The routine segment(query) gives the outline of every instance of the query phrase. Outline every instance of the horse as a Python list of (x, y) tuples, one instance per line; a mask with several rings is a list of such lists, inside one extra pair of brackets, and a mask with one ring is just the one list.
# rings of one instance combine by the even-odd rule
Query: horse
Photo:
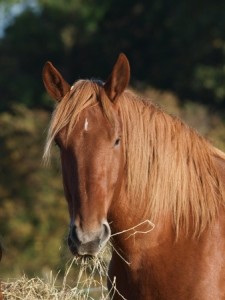
[(68, 246), (74, 256), (97, 256), (111, 238), (113, 246), (112, 255), (108, 271), (108, 288), (112, 288), (112, 283), (116, 278), (116, 291), (112, 299), (173, 300), (213, 300), (225, 299), (225, 154), (177, 117), (171, 115), (149, 100), (137, 95), (128, 88), (130, 77), (130, 64), (125, 54), (120, 53), (106, 81), (94, 80), (78, 80), (71, 87), (51, 62), (46, 62), (43, 69), (43, 82), (48, 93), (57, 103), (51, 119), (43, 156), (45, 161), (49, 160), (53, 143), (58, 146), (61, 159), (64, 192), (68, 205), (70, 219), (69, 224)]

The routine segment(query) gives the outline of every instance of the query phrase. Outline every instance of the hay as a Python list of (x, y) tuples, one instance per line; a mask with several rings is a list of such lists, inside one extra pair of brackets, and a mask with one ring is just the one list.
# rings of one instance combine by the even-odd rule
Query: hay
[[(45, 280), (38, 277), (34, 278), (29, 278), (25, 275), (18, 279), (0, 283), (4, 300), (85, 300), (89, 300), (93, 299), (106, 300), (110, 299), (117, 292), (122, 299), (126, 300), (116, 288), (116, 278), (110, 279), (107, 274), (108, 266), (111, 256), (111, 248), (113, 248), (123, 261), (128, 265), (130, 264), (113, 246), (110, 241), (108, 244), (101, 252), (98, 256), (86, 259), (82, 258), (73, 258), (68, 262), (66, 270), (64, 274), (63, 279), (59, 279), (59, 273), (54, 276), (51, 271)], [(155, 226), (150, 220), (146, 220), (133, 227), (113, 234), (112, 237), (126, 233), (131, 232), (127, 239), (138, 234), (146, 234), (152, 231)], [(68, 283), (71, 270), (77, 268), (79, 269), (77, 277), (72, 285)], [(140, 226), (146, 224), (150, 226), (146, 231), (135, 230)], [(107, 278), (111, 284), (112, 287), (110, 291), (107, 290), (106, 283)]]
[[(66, 284), (65, 286), (57, 286), (55, 279), (54, 282), (47, 281), (38, 277), (30, 279), (25, 275), (19, 279), (15, 281), (6, 282), (2, 282), (2, 293), (5, 300), (35, 300), (39, 299), (48, 300), (68, 300), (77, 299), (81, 300), (92, 299), (108, 299), (107, 294), (107, 290), (104, 284), (100, 285), (99, 281), (92, 278), (85, 280), (81, 280), (81, 276), (79, 279), (80, 280), (74, 288)], [(96, 298), (91, 295), (96, 295)], [(84, 271), (82, 269), (82, 274)]]
[[(54, 276), (51, 271), (46, 279), (38, 278), (29, 278), (25, 275), (16, 280), (9, 280), (6, 282), (2, 281), (1, 287), (2, 287), (3, 300), (82, 300), (88, 300), (90, 299), (109, 300), (109, 293), (106, 286), (107, 271), (108, 267), (108, 262), (110, 258), (110, 250), (107, 246), (102, 253), (97, 257), (86, 259), (82, 259), (74, 258), (68, 262), (68, 266), (62, 279), (59, 278), (59, 273)], [(72, 279), (68, 277), (74, 268), (79, 269), (77, 278), (75, 278), (73, 284), (69, 283)]]

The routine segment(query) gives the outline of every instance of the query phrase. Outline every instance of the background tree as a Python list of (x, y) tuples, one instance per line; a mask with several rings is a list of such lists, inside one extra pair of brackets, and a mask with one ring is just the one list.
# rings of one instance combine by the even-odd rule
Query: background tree
[(43, 89), (40, 79), (41, 69), (45, 60), (50, 59), (64, 72), (66, 77), (72, 82), (75, 78), (95, 75), (104, 77), (107, 73), (119, 52), (124, 51), (128, 56), (131, 62), (133, 83), (140, 81), (164, 89), (171, 89), (184, 98), (188, 97), (208, 104), (224, 106), (225, 92), (224, 83), (225, 71), (225, 20), (223, 14), (225, 7), (225, 2), (220, 0), (215, 3), (211, 1), (175, 1), (172, 6), (170, 2), (139, 0), (122, 1), (114, 0), (84, 0), (68, 1), (36, 0), (36, 6), (29, 7), (10, 24), (0, 42), (1, 72), (0, 84), (2, 88), (2, 98), (0, 110), (9, 109), (12, 102), (22, 102), (29, 106), (41, 106), (48, 107), (49, 103), (43, 93)]
[[(50, 168), (43, 167), (41, 160), (47, 125), (53, 105), (45, 91), (41, 79), (42, 67), (46, 60), (51, 60), (71, 84), (76, 79), (96, 76), (104, 80), (121, 50), (126, 53), (131, 63), (132, 76), (131, 84), (153, 98), (162, 103), (171, 111), (183, 117), (206, 135), (214, 139), (221, 149), (225, 149), (223, 114), (225, 106), (225, 2), (175, 0), (172, 4), (167, 1), (155, 0), (126, 0), (122, 1), (114, 0), (0, 0), (0, 14), (5, 17), (1, 24), (6, 28), (0, 38), (0, 165), (0, 228), (4, 249), (4, 256), (0, 266), (2, 274), (18, 274), (24, 271), (29, 274), (45, 272), (46, 268), (54, 269), (62, 268), (65, 261), (61, 256), (64, 251), (58, 250), (66, 244), (64, 237), (68, 221), (67, 210), (62, 188), (59, 162), (56, 150)], [(166, 93), (156, 92), (155, 88), (162, 90), (172, 90), (176, 96)]]

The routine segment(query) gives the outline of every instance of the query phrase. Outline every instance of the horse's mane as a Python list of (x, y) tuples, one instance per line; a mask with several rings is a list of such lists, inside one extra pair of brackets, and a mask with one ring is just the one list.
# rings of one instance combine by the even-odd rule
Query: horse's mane
[[(127, 177), (125, 186), (127, 186), (128, 200), (145, 209), (146, 216), (154, 221), (172, 214), (172, 218), (177, 234), (181, 228), (187, 233), (190, 227), (194, 230), (194, 235), (199, 235), (217, 216), (219, 205), (224, 202), (224, 189), (213, 158), (218, 152), (209, 142), (179, 119), (168, 114), (151, 102), (143, 99), (129, 91), (125, 91), (118, 100), (118, 104), (123, 126), (123, 138)], [(59, 131), (66, 126), (68, 136), (83, 109), (99, 102), (107, 118), (112, 119), (110, 111), (111, 104), (99, 82), (87, 81), (78, 81), (68, 94), (63, 98), (56, 108), (51, 121), (44, 154), (46, 160), (49, 156), (51, 144)]]

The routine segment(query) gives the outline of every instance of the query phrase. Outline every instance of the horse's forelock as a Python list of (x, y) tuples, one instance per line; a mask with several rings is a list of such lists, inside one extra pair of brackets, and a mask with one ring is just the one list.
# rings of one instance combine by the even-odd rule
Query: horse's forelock
[(44, 150), (43, 159), (45, 163), (48, 163), (51, 155), (51, 150), (52, 144), (56, 136), (62, 128), (67, 127), (67, 138), (70, 136), (71, 132), (75, 125), (78, 119), (81, 112), (86, 108), (94, 104), (99, 103), (102, 108), (104, 114), (111, 124), (114, 124), (114, 116), (112, 112), (112, 104), (106, 95), (103, 88), (104, 84), (101, 80), (94, 79), (90, 80), (80, 80), (76, 82), (72, 85), (70, 90), (65, 96), (57, 105), (52, 115)]

